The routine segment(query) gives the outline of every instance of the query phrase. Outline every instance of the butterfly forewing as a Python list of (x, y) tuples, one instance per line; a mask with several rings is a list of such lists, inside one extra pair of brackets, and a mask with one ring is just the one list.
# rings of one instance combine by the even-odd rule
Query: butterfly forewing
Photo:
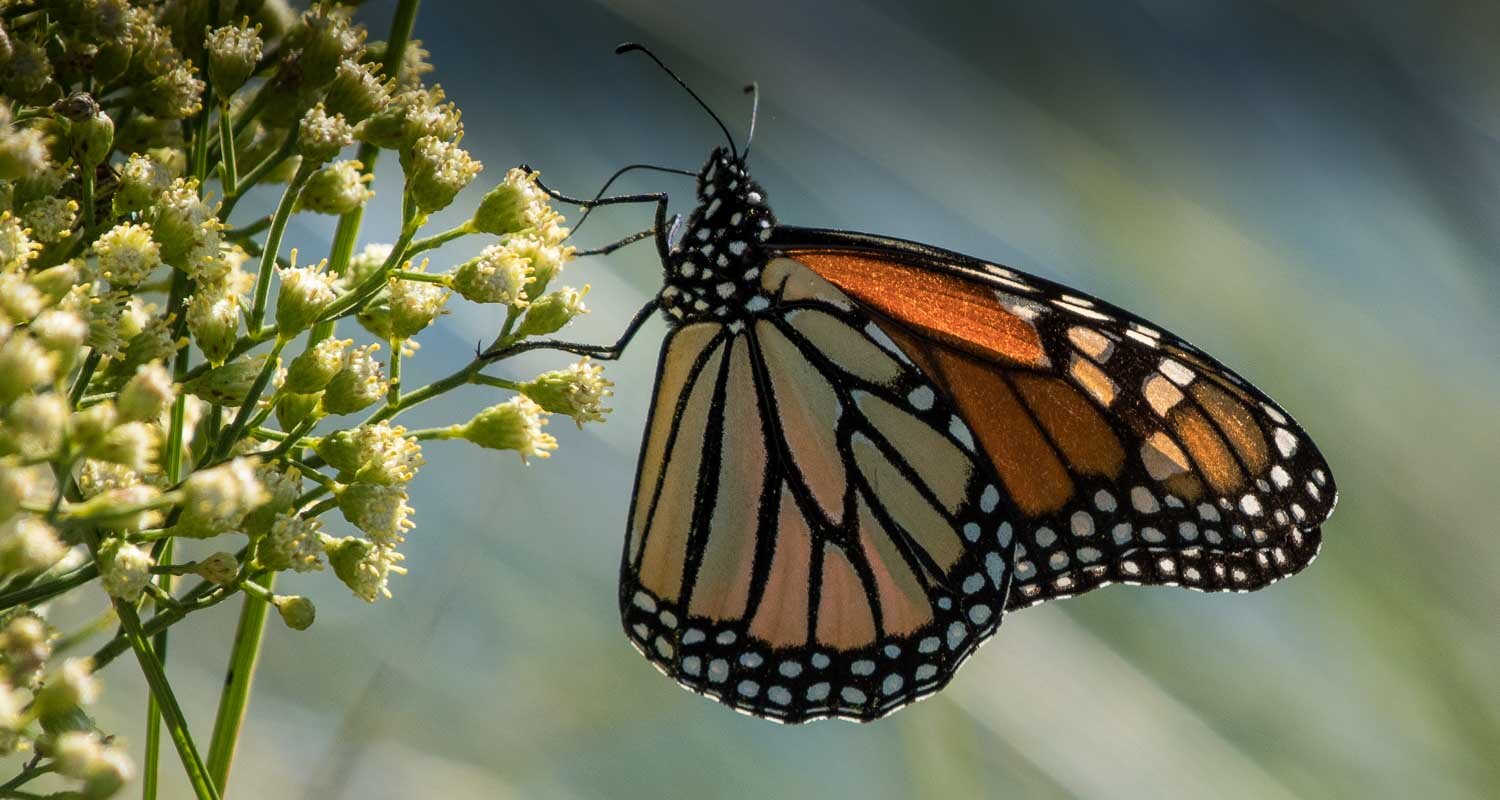
[(622, 568), (621, 605), (624, 624), (633, 642), (653, 663), (684, 686), (752, 714), (790, 723), (830, 716), (873, 720), (942, 687), (967, 655), (996, 629), (1007, 600), (1012, 573), (1012, 520), (1003, 513), (1001, 483), (952, 403), (875, 315), (797, 262), (783, 259), (768, 263), (761, 278), (770, 305), (730, 323), (702, 322), (676, 328), (664, 344), (653, 406), (643, 447)]
[(1184, 341), (1116, 307), (1042, 279), (925, 246), (864, 235), (779, 228), (771, 247), (837, 286), (884, 329), (966, 423), (975, 447), (999, 478), (1005, 513), (1016, 525), (1015, 586), (1007, 602), (1011, 609), (1117, 582), (1181, 585), (1202, 590), (1253, 590), (1297, 571), (1312, 561), (1321, 540), (1318, 527), (1331, 512), (1337, 494), (1325, 461), (1291, 417), (1247, 382)]

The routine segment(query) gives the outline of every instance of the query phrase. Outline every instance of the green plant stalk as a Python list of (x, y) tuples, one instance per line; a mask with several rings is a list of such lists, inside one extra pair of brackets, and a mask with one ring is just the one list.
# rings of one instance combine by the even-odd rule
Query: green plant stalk
[(188, 730), (186, 721), (157, 656), (152, 649), (133, 604), (116, 599), (114, 603), (124, 636), (136, 655), (153, 697), (160, 706), (163, 721), (182, 761), (187, 777), (198, 800), (219, 800), (220, 795), (212, 782)]
[(261, 326), (265, 317), (272, 274), (285, 230), (301, 188), (311, 174), (305, 167), (299, 169), (286, 188), (275, 212), (266, 239), (256, 283), (253, 303), (247, 326), (248, 331), (257, 331)]
[(45, 583), (37, 584), (13, 591), (0, 596), (0, 612), (20, 605), (40, 603), (89, 582), (99, 576), (99, 566), (91, 561)]
[(209, 460), (216, 461), (223, 458), (230, 450), (256, 412), (256, 404), (276, 371), (279, 355), (287, 343), (287, 339), (278, 337), (253, 383), (244, 401), (230, 425), (220, 436)]
[[(146, 734), (145, 757), (142, 774), (142, 800), (155, 800), (159, 790), (159, 767), (161, 743), (160, 728), (161, 709), (154, 695), (149, 698), (146, 719)], [(164, 669), (167, 657), (168, 635), (164, 629), (152, 638), (154, 650)], [(172, 540), (166, 539), (159, 543), (159, 556), (155, 559), (158, 566), (170, 565), (174, 548)], [(169, 573), (158, 577), (158, 582), (168, 593), (171, 589), (172, 577)]]
[(409, 255), (414, 255), (440, 246), (448, 242), (466, 235), (476, 232), (470, 220), (462, 224), (437, 234), (416, 240), (412, 244), (409, 250)]
[(226, 104), (221, 110), (218, 120), (222, 169), (221, 181), (223, 190), (226, 195), (232, 195), (238, 192), (237, 156), (235, 150), (233, 129)]
[(396, 405), (400, 405), (401, 391), (401, 372), (402, 362), (401, 349), (403, 344), (402, 340), (393, 338), (387, 341), (390, 348), (389, 367), (389, 377), (387, 396), (387, 403)]
[(95, 171), (93, 167), (84, 167), (80, 169), (81, 201), (85, 229), (92, 229), (95, 224)]
[(320, 316), (320, 322), (331, 322), (351, 311), (380, 291), (398, 265), (406, 261), (406, 249), (420, 226), (420, 218), (409, 217), (403, 226), (403, 230), (384, 263), (361, 283), (329, 304)]
[[(414, 271), (398, 270), (392, 274), (402, 280), (435, 284), (440, 285), (447, 286), (449, 282), (448, 276), (441, 274), (434, 274)], [(409, 256), (415, 250), (409, 250), (408, 252)]]
[[(209, 751), (208, 770), (214, 784), (222, 791), (226, 786), (239, 735), (247, 708), (269, 608), (269, 604), (262, 599), (246, 594), (231, 651), (225, 686), (221, 694)], [(274, 574), (268, 574), (255, 581), (268, 592), (274, 585)]]

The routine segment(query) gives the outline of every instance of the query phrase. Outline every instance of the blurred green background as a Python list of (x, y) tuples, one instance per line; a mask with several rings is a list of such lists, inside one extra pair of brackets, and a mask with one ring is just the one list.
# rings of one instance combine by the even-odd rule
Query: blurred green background
[[(1232, 364), (1299, 416), (1335, 469), (1343, 497), (1319, 561), (1303, 575), (1259, 594), (1219, 596), (1119, 587), (1018, 613), (942, 694), (869, 727), (831, 721), (790, 729), (742, 716), (677, 689), (630, 649), (616, 622), (615, 573), (661, 323), (653, 321), (613, 375), (616, 414), (602, 427), (552, 423), (562, 448), (525, 468), (514, 456), (435, 441), (414, 487), (417, 522), (393, 599), (366, 607), (327, 574), (296, 575), (277, 589), (311, 595), (320, 619), (306, 634), (272, 624), (230, 796), (332, 798), (481, 797), (1493, 797), (1500, 792), (1500, 550), (1494, 505), (1500, 468), (1500, 313), (1500, 8), (1492, 3), (1156, 0), (974, 3), (607, 0), (532, 4), (426, 2), (416, 27), (487, 171), (433, 230), (453, 224), (508, 167), (526, 161), (558, 189), (585, 195), (618, 166), (639, 161), (694, 168), (720, 140), (712, 123), (644, 59), (610, 55), (627, 38), (649, 43), (742, 133), (749, 109), (739, 87), (758, 79), (764, 98), (752, 165), (782, 221), (915, 238), (1064, 281), (1146, 315)], [(573, 265), (564, 281), (594, 286), (577, 338), (609, 341), (661, 279), (649, 244)], [(196, 731), (206, 737), (236, 612), (226, 606), (174, 630), (171, 668)], [(408, 387), (458, 367), (499, 323), (489, 310), (455, 301), (408, 367)], [(143, 686), (125, 660), (108, 671), (103, 725), (141, 746)], [(402, 418), (409, 427), (452, 422), (498, 398), (476, 386)], [(392, 241), (399, 193), (386, 161), (364, 240)], [(603, 212), (579, 236), (600, 244), (650, 224), (646, 209)], [(307, 255), (325, 250), (333, 223), (304, 219), (288, 238)], [(690, 182), (648, 173), (622, 188), (669, 190), (688, 211)], [(489, 242), (464, 239), (437, 254), (432, 268), (445, 270)], [(568, 363), (563, 355), (535, 354), (513, 365), (517, 377)], [(382, 39), (391, 3), (369, 2), (360, 15)], [(166, 760), (169, 789), (186, 794), (172, 759)]]

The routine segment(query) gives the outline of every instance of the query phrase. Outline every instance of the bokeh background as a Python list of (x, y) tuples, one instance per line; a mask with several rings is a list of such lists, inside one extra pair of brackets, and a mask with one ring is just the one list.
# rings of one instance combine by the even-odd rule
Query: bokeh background
[[(616, 623), (615, 571), (661, 323), (655, 320), (611, 374), (617, 384), (611, 421), (579, 431), (557, 420), (558, 453), (524, 468), (513, 455), (436, 442), (414, 487), (418, 523), (393, 600), (366, 607), (326, 574), (296, 576), (277, 588), (313, 597), (319, 623), (303, 634), (272, 624), (229, 796), (307, 798), (512, 797), (1493, 797), (1500, 792), (1500, 533), (1495, 506), (1500, 472), (1500, 5), (1332, 0), (1079, 0), (999, 3), (598, 1), (544, 3), (427, 2), (416, 27), (487, 171), (437, 228), (456, 221), (509, 166), (526, 161), (562, 190), (590, 194), (616, 166), (639, 161), (694, 168), (720, 140), (713, 124), (645, 59), (610, 55), (619, 40), (648, 42), (743, 134), (749, 106), (739, 87), (756, 78), (765, 97), (752, 165), (784, 222), (890, 233), (993, 259), (1099, 294), (1161, 323), (1236, 367), (1297, 414), (1335, 468), (1343, 497), (1319, 561), (1303, 575), (1258, 594), (1218, 596), (1118, 587), (1015, 614), (944, 693), (870, 727), (830, 721), (791, 729), (741, 716), (675, 688), (629, 648)], [(567, 281), (594, 286), (578, 338), (609, 341), (661, 279), (649, 244), (571, 266)], [(206, 737), (236, 611), (225, 606), (174, 630), (171, 668), (196, 731)], [(408, 387), (458, 367), (499, 323), (487, 309), (455, 302), (408, 367)], [(141, 743), (140, 680), (126, 659), (109, 671), (104, 726)], [(477, 386), (402, 417), (411, 427), (452, 422), (497, 399)], [(393, 240), (398, 192), (389, 158), (364, 240)], [(645, 208), (602, 212), (579, 237), (599, 244), (650, 224)], [(304, 220), (289, 236), (305, 255), (325, 251), (333, 225)], [(690, 181), (647, 173), (622, 187), (669, 190), (686, 212)], [(437, 254), (433, 269), (450, 267), (489, 242), (464, 239)], [(567, 363), (565, 356), (537, 354), (513, 365), (515, 377)], [(359, 13), (381, 39), (392, 3), (368, 2)], [(186, 796), (169, 754), (168, 788)]]

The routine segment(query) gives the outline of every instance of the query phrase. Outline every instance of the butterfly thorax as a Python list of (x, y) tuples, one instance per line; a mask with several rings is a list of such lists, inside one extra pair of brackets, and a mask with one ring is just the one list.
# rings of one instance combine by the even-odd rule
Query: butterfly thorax
[(768, 259), (764, 246), (775, 224), (775, 217), (765, 202), (763, 189), (749, 177), (744, 162), (717, 148), (697, 177), (699, 205), (689, 216), (684, 233), (672, 247), (665, 265), (665, 284), (660, 294), (661, 306), (673, 324), (709, 320), (731, 322), (754, 313), (768, 303), (758, 279)]

